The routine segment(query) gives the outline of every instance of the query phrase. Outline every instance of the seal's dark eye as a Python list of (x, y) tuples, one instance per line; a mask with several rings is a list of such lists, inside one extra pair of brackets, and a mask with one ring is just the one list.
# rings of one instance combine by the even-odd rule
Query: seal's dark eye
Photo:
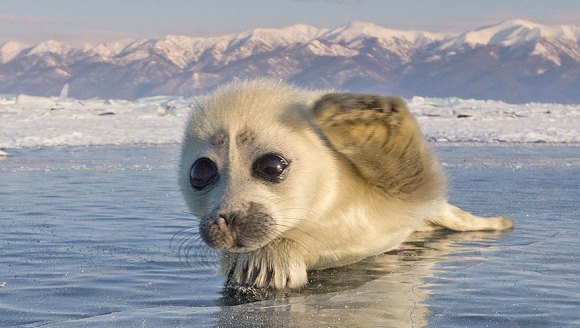
[(252, 169), (253, 175), (268, 181), (273, 182), (279, 182), (283, 180), (285, 176), (284, 173), (289, 164), (287, 160), (280, 155), (273, 153), (269, 153), (263, 155), (253, 162)]
[(193, 188), (198, 191), (203, 189), (217, 181), (219, 177), (217, 166), (215, 162), (206, 157), (202, 157), (195, 161), (192, 166), (190, 170), (190, 182)]

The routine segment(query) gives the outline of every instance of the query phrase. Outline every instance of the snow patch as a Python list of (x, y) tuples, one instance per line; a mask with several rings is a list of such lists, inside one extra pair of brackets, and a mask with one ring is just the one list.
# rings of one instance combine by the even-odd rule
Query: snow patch
[[(456, 37), (449, 37), (440, 45), (440, 49), (456, 48), (465, 45), (473, 46), (482, 45), (491, 45), (495, 44), (505, 46), (516, 46), (526, 44), (532, 42), (537, 42), (541, 39), (560, 40), (576, 43), (580, 43), (580, 27), (564, 25), (560, 26), (548, 26), (527, 21), (520, 19), (513, 19), (495, 25), (479, 28), (463, 33)], [(541, 49), (536, 49), (535, 54), (543, 55), (546, 52)]]
[(27, 47), (26, 45), (21, 43), (12, 41), (7, 41), (9, 42), (6, 42), (0, 46), (0, 63), (3, 64), (9, 62), (19, 54), (21, 53), (21, 51)]
[[(0, 96), (0, 149), (64, 146), (153, 144), (179, 143), (188, 114), (196, 100), (180, 97), (159, 97), (145, 98), (134, 101), (95, 99), (87, 100), (53, 97)], [(415, 115), (427, 139), (436, 142), (519, 143), (580, 143), (580, 105), (543, 104), (533, 103), (520, 105), (508, 104), (500, 101), (447, 98), (414, 97), (408, 101), (409, 108)]]
[(74, 47), (54, 40), (50, 40), (38, 44), (32, 48), (28, 51), (27, 55), (41, 55), (45, 53), (50, 53), (63, 55), (75, 49)]
[(353, 21), (346, 25), (329, 31), (325, 34), (321, 36), (321, 39), (336, 42), (350, 43), (354, 41), (366, 38), (375, 38), (381, 40), (385, 40), (398, 39), (405, 40), (411, 43), (418, 43), (426, 41), (432, 41), (441, 40), (446, 36), (443, 34), (409, 30), (397, 30), (385, 28), (374, 24), (365, 22)]
[(348, 57), (352, 57), (358, 55), (358, 51), (355, 49), (351, 49), (334, 43), (326, 44), (318, 40), (314, 40), (308, 44), (305, 48), (312, 53), (319, 56), (325, 56)]
[(539, 56), (548, 60), (552, 62), (557, 66), (561, 66), (561, 61), (560, 57), (557, 52), (558, 51), (551, 51), (546, 48), (542, 43), (536, 43), (536, 44), (533, 51), (532, 51), (531, 55), (534, 55)]

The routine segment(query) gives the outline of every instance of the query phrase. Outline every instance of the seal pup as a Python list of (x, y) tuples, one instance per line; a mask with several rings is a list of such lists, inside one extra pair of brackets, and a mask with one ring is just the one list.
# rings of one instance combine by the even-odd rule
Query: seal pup
[(198, 101), (193, 107), (184, 132), (179, 169), (179, 182), (187, 207), (199, 220), (199, 234), (205, 243), (222, 253), (221, 267), (229, 285), (279, 289), (303, 287), (308, 281), (306, 271), (341, 266), (394, 249), (414, 231), (446, 228), (459, 231), (478, 230), (501, 230), (513, 227), (511, 220), (503, 217), (481, 218), (449, 204), (446, 199), (446, 185), (443, 173), (423, 138), (416, 121), (400, 98), (366, 94), (328, 92), (305, 90), (274, 80), (260, 79), (226, 84)]

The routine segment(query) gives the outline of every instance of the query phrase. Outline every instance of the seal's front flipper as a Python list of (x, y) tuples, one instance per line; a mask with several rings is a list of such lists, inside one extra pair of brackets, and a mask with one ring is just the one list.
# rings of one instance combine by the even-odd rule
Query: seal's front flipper
[(375, 154), (378, 149), (386, 148), (388, 143), (393, 141), (392, 139), (399, 136), (403, 119), (407, 114), (406, 106), (401, 99), (392, 97), (384, 97), (364, 94), (342, 93), (333, 93), (325, 95), (316, 102), (313, 108), (314, 119), (337, 150), (344, 154), (365, 154), (370, 148)]
[(224, 253), (222, 259), (222, 271), (227, 274), (227, 286), (241, 286), (254, 288), (293, 289), (301, 288), (308, 283), (307, 274), (307, 269), (302, 256), (296, 249), (296, 244), (288, 240), (280, 239), (255, 251), (242, 253)]
[(445, 186), (444, 179), (423, 140), (421, 133), (415, 120), (402, 99), (394, 97), (384, 97), (375, 95), (346, 93), (331, 93), (321, 97), (313, 106), (313, 115), (315, 123), (319, 126), (333, 149), (351, 162), (363, 178), (386, 194), (398, 198), (409, 196), (415, 199), (431, 199), (443, 195)]
[(428, 220), (427, 224), (420, 231), (434, 230), (440, 228), (446, 228), (457, 231), (499, 230), (505, 230), (513, 227), (513, 223), (511, 219), (502, 216), (485, 218), (477, 216), (450, 204), (447, 204), (442, 207), (440, 214), (435, 218)]

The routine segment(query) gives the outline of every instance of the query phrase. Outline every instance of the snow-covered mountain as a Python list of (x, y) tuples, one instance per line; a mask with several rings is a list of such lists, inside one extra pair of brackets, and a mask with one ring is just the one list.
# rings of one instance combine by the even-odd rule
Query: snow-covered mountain
[(484, 27), (454, 35), (448, 35), (417, 31), (401, 31), (384, 28), (370, 23), (356, 22), (330, 30), (303, 25), (296, 25), (281, 29), (260, 29), (217, 37), (199, 38), (183, 36), (167, 36), (161, 39), (127, 40), (79, 48), (51, 40), (30, 47), (10, 40), (0, 46), (0, 93), (43, 95), (58, 95), (65, 84), (69, 84), (69, 95), (78, 98), (122, 98), (129, 99), (157, 95), (194, 95), (205, 92), (226, 81), (261, 76), (283, 78), (304, 86), (320, 88), (333, 88), (401, 95), (408, 97), (415, 95), (442, 97), (455, 96), (465, 98), (496, 99), (518, 103), (534, 101), (543, 102), (580, 103), (580, 26), (546, 26), (522, 20), (511, 20), (492, 26)]

